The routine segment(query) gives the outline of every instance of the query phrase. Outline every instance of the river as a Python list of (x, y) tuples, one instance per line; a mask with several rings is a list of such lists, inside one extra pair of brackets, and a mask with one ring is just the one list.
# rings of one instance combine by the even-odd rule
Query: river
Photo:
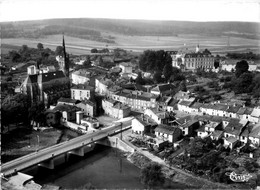
[[(53, 170), (49, 170), (44, 168), (34, 168), (25, 172), (34, 176), (34, 181), (39, 184), (51, 184), (55, 185), (60, 186), (65, 189), (83, 189), (87, 187), (92, 186), (99, 189), (125, 189), (144, 189), (145, 187), (140, 181), (140, 169), (135, 166), (124, 157), (124, 153), (114, 148), (97, 145), (93, 151), (88, 153), (83, 157), (74, 156), (72, 155), (67, 163), (62, 164), (58, 166)], [(157, 188), (174, 189), (186, 188), (188, 187), (181, 184), (175, 183), (169, 180), (166, 180), (164, 185)], [(36, 172), (32, 170), (38, 170)]]

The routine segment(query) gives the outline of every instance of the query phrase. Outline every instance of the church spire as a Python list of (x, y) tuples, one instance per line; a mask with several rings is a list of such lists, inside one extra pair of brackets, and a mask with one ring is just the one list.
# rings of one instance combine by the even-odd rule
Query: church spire
[(69, 77), (69, 55), (67, 55), (66, 50), (65, 44), (64, 33), (63, 34), (63, 42), (62, 40), (63, 49), (64, 63), (63, 68), (62, 69), (65, 75), (65, 76)]

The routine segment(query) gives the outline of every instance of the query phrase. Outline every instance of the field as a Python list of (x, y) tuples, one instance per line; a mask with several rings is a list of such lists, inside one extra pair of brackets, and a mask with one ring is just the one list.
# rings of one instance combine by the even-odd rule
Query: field
[[(104, 33), (101, 35), (105, 36), (110, 35), (115, 37), (116, 44), (110, 44), (82, 39), (74, 37), (65, 36), (66, 44), (67, 51), (72, 54), (80, 55), (81, 54), (88, 54), (92, 48), (99, 48), (97, 49), (106, 48), (112, 49), (117, 48), (121, 48), (135, 52), (141, 52), (147, 49), (156, 49), (173, 50), (177, 50), (181, 48), (187, 48), (190, 50), (195, 50), (195, 46), (199, 44), (201, 49), (208, 48), (212, 52), (218, 54), (226, 54), (226, 52), (240, 52), (251, 51), (256, 53), (260, 53), (260, 45), (259, 40), (253, 39), (249, 39), (234, 37), (230, 37), (229, 42), (230, 45), (228, 47), (228, 40), (226, 36), (208, 36), (190, 35), (168, 36), (133, 36), (121, 35), (110, 33)], [(62, 35), (51, 35), (43, 38), (35, 39), (18, 38), (2, 39), (2, 54), (8, 53), (12, 47), (20, 46), (25, 44), (31, 47), (37, 47), (37, 43), (42, 43), (45, 48), (49, 48), (55, 50), (57, 46), (62, 45)]]

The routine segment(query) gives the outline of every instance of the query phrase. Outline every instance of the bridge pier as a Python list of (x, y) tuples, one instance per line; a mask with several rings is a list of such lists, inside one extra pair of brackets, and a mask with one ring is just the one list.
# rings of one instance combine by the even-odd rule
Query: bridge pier
[(38, 164), (38, 166), (39, 166), (49, 169), (54, 169), (54, 160), (52, 159), (50, 159), (48, 160)]
[(79, 147), (81, 148), (78, 148), (68, 152), (69, 154), (73, 154), (79, 156), (84, 156), (84, 147)]

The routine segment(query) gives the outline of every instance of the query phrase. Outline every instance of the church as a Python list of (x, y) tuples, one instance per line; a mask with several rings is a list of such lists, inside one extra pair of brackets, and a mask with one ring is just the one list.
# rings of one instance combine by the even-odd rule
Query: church
[(34, 65), (27, 68), (27, 76), (21, 86), (21, 92), (28, 95), (31, 103), (39, 102), (43, 102), (46, 107), (56, 104), (58, 99), (62, 97), (66, 98), (70, 98), (70, 89), (69, 66), (69, 57), (66, 53), (64, 35), (63, 37), (63, 59), (59, 63), (59, 70), (55, 70), (51, 69), (47, 70), (44, 70)]

